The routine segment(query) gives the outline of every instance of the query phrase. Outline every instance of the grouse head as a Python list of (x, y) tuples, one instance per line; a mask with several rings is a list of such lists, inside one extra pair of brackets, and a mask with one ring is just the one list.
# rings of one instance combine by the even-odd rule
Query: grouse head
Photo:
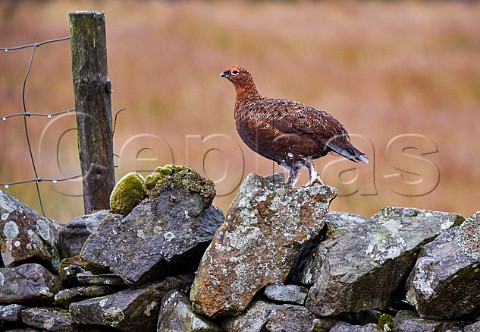
[(250, 98), (258, 97), (260, 96), (257, 91), (252, 77), (250, 73), (246, 69), (239, 66), (234, 66), (226, 70), (219, 75), (226, 78), (231, 82), (232, 82), (236, 90), (237, 94), (237, 98), (241, 96), (245, 98), (245, 97)]

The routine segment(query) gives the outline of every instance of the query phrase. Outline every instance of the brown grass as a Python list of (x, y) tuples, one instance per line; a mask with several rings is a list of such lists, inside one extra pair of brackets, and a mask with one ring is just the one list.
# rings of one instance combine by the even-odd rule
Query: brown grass
[[(236, 133), (232, 115), (234, 91), (230, 83), (218, 77), (219, 72), (234, 64), (244, 65), (253, 73), (261, 93), (268, 96), (290, 98), (327, 110), (343, 122), (353, 136), (353, 141), (369, 154), (371, 163), (366, 166), (340, 161), (333, 155), (317, 161), (325, 182), (338, 188), (341, 195), (332, 203), (332, 209), (371, 215), (387, 204), (458, 212), (467, 216), (479, 209), (480, 185), (480, 150), (476, 135), (480, 130), (480, 123), (477, 119), (480, 109), (480, 5), (454, 2), (300, 2), (296, 3), (266, 2), (80, 2), (51, 2), (29, 2), (12, 7), (0, 3), (1, 20), (0, 43), (2, 47), (35, 42), (68, 35), (68, 12), (76, 10), (100, 10), (106, 12), (109, 70), (114, 90), (113, 110), (126, 109), (119, 117), (115, 138), (115, 152), (119, 154), (117, 178), (132, 170), (148, 171), (166, 163), (188, 164), (214, 179), (221, 180), (227, 166), (226, 177), (216, 185), (220, 194), (215, 203), (226, 211), (242, 178), (251, 171), (264, 175), (280, 169), (247, 149)], [(69, 42), (39, 47), (27, 88), (27, 104), (30, 112), (53, 112), (73, 107)], [(39, 172), (45, 178), (79, 173), (75, 134), (72, 130), (63, 136), (57, 158), (57, 141), (64, 131), (76, 125), (72, 115), (51, 123), (45, 119), (28, 119)], [(20, 118), (0, 123), (1, 156), (0, 182), (20, 180), (33, 177), (21, 122)], [(21, 112), (21, 84), (31, 50), (0, 54), (0, 115)], [(47, 215), (65, 222), (82, 212), (81, 186), (78, 182), (40, 185)], [(20, 185), (6, 190), (38, 210), (35, 185)], [(391, 145), (390, 154), (385, 150), (392, 139), (403, 134), (418, 134), (420, 138), (401, 138)], [(409, 185), (404, 182), (422, 179), (407, 172), (423, 175), (423, 183)], [(392, 180), (385, 175), (403, 173), (404, 181)], [(355, 170), (340, 173), (358, 165), (358, 178)], [(299, 182), (308, 180), (305, 173)], [(441, 180), (435, 188), (438, 173)]]

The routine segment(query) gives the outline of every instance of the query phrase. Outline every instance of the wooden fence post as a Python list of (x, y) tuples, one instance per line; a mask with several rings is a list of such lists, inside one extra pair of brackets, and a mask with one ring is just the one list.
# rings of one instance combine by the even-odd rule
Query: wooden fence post
[(70, 16), (70, 34), (72, 54), (72, 74), (74, 87), (75, 103), (78, 132), (78, 145), (83, 181), (84, 207), (85, 213), (91, 213), (96, 210), (109, 209), (109, 197), (115, 183), (113, 156), (113, 140), (111, 106), (111, 84), (108, 76), (105, 25), (104, 12), (72, 12)]

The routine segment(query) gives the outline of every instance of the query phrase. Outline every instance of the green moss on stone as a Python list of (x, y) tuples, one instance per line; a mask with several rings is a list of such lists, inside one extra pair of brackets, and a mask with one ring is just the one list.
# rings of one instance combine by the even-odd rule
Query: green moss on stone
[(125, 215), (129, 213), (146, 195), (147, 191), (146, 190), (145, 180), (139, 173), (131, 172), (122, 177), (116, 185), (113, 190), (110, 197), (110, 208), (113, 213), (117, 213)]
[(69, 266), (74, 265), (82, 266), (82, 262), (79, 255), (77, 255), (75, 256), (66, 258), (61, 261), (58, 268), (58, 273), (62, 280), (64, 280), (68, 277), (65, 272), (65, 268)]
[(86, 260), (80, 256), (81, 261), (82, 263), (82, 267), (86, 270), (91, 272), (94, 274), (102, 274), (110, 272), (108, 271), (110, 270), (106, 267), (99, 265), (98, 265), (87, 260)]
[[(378, 325), (382, 330), (387, 331), (391, 331), (391, 330), (393, 327), (393, 318), (391, 315), (387, 314), (383, 314), (379, 317), (378, 321)], [(389, 328), (385, 329), (385, 327), (386, 326)]]
[(163, 167), (157, 167), (153, 173), (147, 176), (146, 181), (146, 188), (150, 191), (149, 195), (157, 195), (162, 192), (170, 189), (177, 188), (190, 192), (194, 192), (199, 194), (210, 201), (215, 197), (215, 189), (213, 181), (205, 178), (189, 167), (178, 165), (167, 165)]

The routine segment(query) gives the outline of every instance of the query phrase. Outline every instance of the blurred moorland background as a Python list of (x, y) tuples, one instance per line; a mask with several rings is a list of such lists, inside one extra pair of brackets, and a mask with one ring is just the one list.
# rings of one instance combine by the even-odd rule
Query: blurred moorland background
[[(325, 183), (337, 187), (340, 195), (332, 203), (332, 209), (371, 215), (387, 204), (457, 212), (467, 216), (480, 209), (480, 147), (477, 136), (480, 131), (480, 4), (476, 2), (419, 1), (317, 2), (181, 1), (175, 2), (145, 1), (1, 1), (0, 6), (0, 47), (11, 47), (69, 35), (68, 12), (80, 10), (104, 10), (106, 17), (109, 75), (113, 85), (112, 110), (114, 115), (120, 110), (116, 124), (114, 144), (117, 180), (131, 170), (149, 174), (156, 166), (170, 163), (187, 164), (216, 182), (218, 195), (214, 203), (226, 212), (243, 178), (251, 171), (265, 176), (281, 169), (250, 151), (236, 133), (233, 117), (234, 88), (218, 74), (232, 65), (242, 65), (251, 71), (262, 95), (292, 99), (329, 111), (347, 127), (354, 143), (370, 156), (370, 164), (358, 165), (332, 155), (316, 161)], [(26, 90), (26, 103), (29, 113), (51, 113), (74, 107), (70, 45), (68, 41), (41, 46), (37, 49)], [(27, 118), (38, 174), (46, 179), (80, 174), (74, 114), (51, 118)], [(0, 183), (34, 178), (21, 117), (0, 121)], [(0, 116), (22, 112), (22, 85), (32, 49), (0, 53)], [(65, 222), (83, 213), (81, 181), (74, 180), (54, 184), (45, 182), (39, 184), (47, 217)], [(39, 206), (34, 183), (1, 188), (38, 210)], [(305, 169), (298, 185), (308, 181)]]

